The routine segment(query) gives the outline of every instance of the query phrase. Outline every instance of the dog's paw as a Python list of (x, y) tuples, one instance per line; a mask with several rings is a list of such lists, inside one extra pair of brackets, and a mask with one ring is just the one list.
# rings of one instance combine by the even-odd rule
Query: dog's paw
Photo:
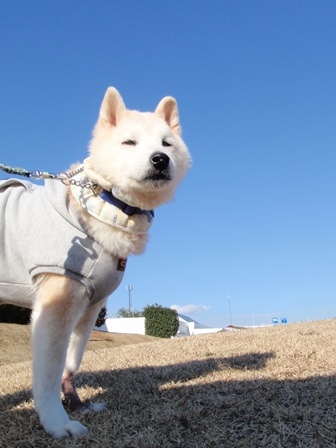
[(45, 429), (49, 434), (55, 438), (60, 439), (64, 439), (70, 437), (75, 437), (87, 434), (88, 430), (86, 426), (82, 425), (81, 423), (77, 421), (73, 421), (69, 420), (68, 423), (56, 428), (55, 427), (51, 428), (49, 428), (45, 427)]

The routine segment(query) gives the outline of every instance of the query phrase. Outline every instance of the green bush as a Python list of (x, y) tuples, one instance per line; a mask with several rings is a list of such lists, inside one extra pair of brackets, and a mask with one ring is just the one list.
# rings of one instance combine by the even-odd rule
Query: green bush
[(169, 338), (175, 336), (178, 330), (179, 325), (178, 316), (177, 312), (172, 309), (163, 307), (157, 304), (145, 307), (143, 311), (143, 315), (145, 318), (145, 331), (146, 335), (148, 335), (163, 338)]
[(10, 323), (21, 324), (25, 325), (30, 323), (31, 315), (31, 309), (24, 308), (8, 304), (2, 304), (0, 307), (0, 322), (5, 323)]
[(103, 307), (100, 311), (95, 324), (95, 327), (99, 328), (103, 326), (105, 323), (107, 316), (107, 308), (105, 307)]

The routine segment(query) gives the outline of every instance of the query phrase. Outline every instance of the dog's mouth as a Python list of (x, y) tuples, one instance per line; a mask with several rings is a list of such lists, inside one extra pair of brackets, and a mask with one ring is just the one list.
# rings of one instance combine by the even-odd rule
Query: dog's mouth
[(154, 171), (147, 175), (143, 180), (146, 183), (154, 187), (159, 188), (164, 186), (173, 179), (172, 178), (172, 177), (169, 169), (161, 171), (160, 172)]

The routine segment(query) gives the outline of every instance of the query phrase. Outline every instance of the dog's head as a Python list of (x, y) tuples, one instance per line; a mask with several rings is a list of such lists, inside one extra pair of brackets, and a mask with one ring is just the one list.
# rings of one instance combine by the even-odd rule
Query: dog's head
[(112, 190), (115, 196), (129, 204), (144, 209), (152, 209), (171, 199), (177, 186), (182, 179), (190, 164), (191, 160), (188, 150), (180, 136), (180, 128), (177, 104), (174, 98), (166, 97), (161, 100), (154, 113), (133, 111), (127, 110), (121, 96), (115, 88), (109, 87), (106, 92), (101, 106), (99, 118), (93, 133), (93, 138), (90, 145), (90, 156), (85, 162), (85, 173), (95, 182), (107, 190)]

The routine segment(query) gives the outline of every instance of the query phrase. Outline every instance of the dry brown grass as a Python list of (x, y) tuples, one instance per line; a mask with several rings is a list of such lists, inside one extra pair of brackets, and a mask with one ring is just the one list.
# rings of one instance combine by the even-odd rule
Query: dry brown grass
[(336, 320), (325, 321), (216, 334), (116, 347), (109, 349), (87, 351), (77, 381), (80, 396), (86, 400), (105, 401), (109, 408), (107, 412), (83, 415), (73, 413), (70, 417), (78, 419), (89, 427), (89, 436), (59, 442), (47, 436), (41, 428), (31, 400), (31, 370), (28, 362), (0, 366), (2, 391), (0, 433), (0, 447), (101, 447), (126, 448), (172, 447), (195, 448), (212, 447), (321, 448), (336, 447), (336, 359), (335, 354)]
[[(20, 325), (0, 323), (0, 346), (1, 350), (0, 355), (0, 365), (26, 361), (31, 360), (32, 355), (31, 350), (30, 338), (31, 334), (30, 326), (26, 325)], [(132, 334), (114, 334), (105, 332), (93, 331), (88, 345), (86, 350), (96, 350), (134, 344), (144, 342), (151, 342), (157, 340), (155, 337)]]

